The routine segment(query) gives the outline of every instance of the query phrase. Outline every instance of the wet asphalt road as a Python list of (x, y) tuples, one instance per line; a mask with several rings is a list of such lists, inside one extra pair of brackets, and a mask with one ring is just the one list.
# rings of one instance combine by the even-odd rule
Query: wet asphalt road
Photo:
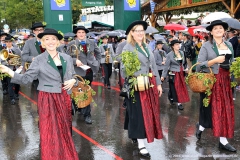
[[(189, 103), (184, 104), (184, 111), (179, 111), (175, 105), (170, 105), (167, 99), (168, 84), (164, 82), (163, 87), (165, 92), (160, 99), (161, 124), (164, 136), (163, 140), (156, 140), (152, 143), (145, 145), (152, 156), (152, 160), (176, 160), (180, 159), (193, 160), (215, 160), (213, 159), (222, 160), (228, 159), (231, 160), (240, 159), (240, 92), (236, 92), (235, 111), (235, 135), (233, 139), (228, 140), (238, 151), (237, 153), (232, 153), (221, 150), (218, 147), (219, 138), (213, 137), (210, 129), (205, 130), (202, 134), (201, 140), (197, 141), (195, 134), (196, 129), (195, 125), (198, 121), (199, 99), (199, 95), (188, 90), (191, 100)], [(85, 124), (83, 116), (79, 114), (73, 116), (73, 138), (80, 160), (111, 160), (115, 159), (122, 160), (140, 160), (145, 159), (139, 155), (137, 145), (132, 143), (128, 138), (127, 131), (123, 130), (125, 109), (121, 107), (123, 100), (119, 95), (117, 73), (115, 70), (111, 78), (112, 90), (104, 88), (99, 74), (94, 80), (92, 87), (97, 93), (94, 98), (97, 106), (92, 108), (92, 116), (93, 124), (89, 125)], [(20, 101), (15, 105), (11, 105), (8, 95), (2, 96), (2, 89), (0, 92), (0, 160), (40, 160), (39, 147), (38, 115), (37, 112), (37, 94), (31, 85), (28, 86), (21, 86)]]

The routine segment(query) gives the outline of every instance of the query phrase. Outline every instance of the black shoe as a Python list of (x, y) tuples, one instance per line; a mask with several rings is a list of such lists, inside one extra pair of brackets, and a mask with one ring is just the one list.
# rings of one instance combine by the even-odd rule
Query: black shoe
[(91, 116), (87, 116), (86, 118), (85, 116), (85, 120), (86, 124), (92, 124)]
[(131, 139), (133, 144), (134, 144), (138, 143), (137, 139), (133, 138)]
[(223, 145), (220, 141), (219, 144), (219, 148), (222, 149), (232, 152), (236, 152), (237, 150), (232, 146), (228, 143), (225, 145)]
[(179, 110), (183, 110), (184, 108), (181, 103), (180, 105), (179, 103), (178, 108)]
[(107, 85), (107, 88), (110, 89), (111, 89), (110, 85)]
[(141, 154), (141, 150), (146, 149), (144, 146), (143, 148), (139, 148), (139, 151), (140, 155), (141, 155), (145, 157), (150, 158), (152, 156), (148, 153), (144, 153), (146, 154), (142, 153)]
[(15, 105), (16, 101), (15, 103), (15, 99), (12, 99), (11, 101), (11, 105)]
[(7, 90), (3, 90), (3, 95), (7, 95), (8, 93), (8, 91)]
[(201, 138), (202, 131), (199, 130), (199, 123), (197, 123), (196, 126), (196, 137), (199, 141)]

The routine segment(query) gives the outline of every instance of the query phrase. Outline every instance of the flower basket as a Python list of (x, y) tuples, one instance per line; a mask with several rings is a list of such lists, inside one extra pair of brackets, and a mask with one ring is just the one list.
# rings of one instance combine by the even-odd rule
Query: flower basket
[(189, 85), (190, 89), (194, 92), (198, 93), (202, 93), (207, 91), (209, 89), (211, 90), (215, 81), (215, 77), (213, 73), (212, 74), (212, 70), (209, 66), (210, 73), (196, 73), (198, 72), (192, 73), (192, 68), (200, 63), (197, 63), (191, 67), (189, 71), (188, 79), (186, 79), (186, 80)]
[(78, 107), (79, 108), (84, 108), (88, 106), (92, 101), (92, 88), (87, 84), (86, 83), (82, 77), (78, 75), (75, 75), (75, 77), (79, 78), (81, 81), (78, 82), (78, 86), (77, 87), (73, 87), (72, 89), (72, 93), (71, 97), (74, 99), (75, 103)]

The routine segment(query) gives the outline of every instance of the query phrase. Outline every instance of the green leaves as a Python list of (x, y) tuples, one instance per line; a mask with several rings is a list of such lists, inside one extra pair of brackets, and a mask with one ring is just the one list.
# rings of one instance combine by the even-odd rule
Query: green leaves
[(205, 78), (205, 73), (200, 73), (194, 72), (196, 73), (188, 74), (188, 75), (185, 80), (186, 83), (189, 84), (189, 78), (194, 75), (195, 76), (199, 79), (203, 81), (203, 85), (207, 87), (205, 88), (207, 88), (205, 92), (206, 96), (203, 100), (203, 105), (204, 107), (208, 107), (210, 102), (210, 97), (212, 93), (210, 87), (212, 85), (216, 82), (216, 80), (215, 76), (213, 81), (209, 78)]
[(6, 77), (11, 77), (6, 73), (0, 73), (0, 80), (1, 80)]
[(232, 72), (235, 77), (236, 78), (240, 78), (240, 57), (238, 57), (237, 56), (236, 61), (232, 62), (232, 64), (230, 68), (230, 72)]
[(130, 95), (133, 99), (133, 103), (137, 102), (136, 101), (134, 95), (134, 86), (137, 84), (137, 80), (135, 76), (134, 78), (134, 73), (140, 70), (141, 68), (141, 62), (139, 60), (138, 56), (136, 52), (124, 51), (123, 53), (119, 55), (121, 57), (123, 65), (124, 65), (124, 71), (127, 77), (129, 77), (129, 79), (128, 81), (131, 89), (130, 90)]

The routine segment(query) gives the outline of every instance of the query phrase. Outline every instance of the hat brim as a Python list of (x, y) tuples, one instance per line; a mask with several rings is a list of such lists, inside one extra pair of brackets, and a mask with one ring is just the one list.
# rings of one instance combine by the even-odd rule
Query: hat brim
[(41, 27), (45, 28), (47, 26), (41, 25), (33, 27), (32, 26), (31, 30), (35, 30), (37, 28)]
[(217, 25), (222, 25), (225, 30), (229, 29), (228, 28), (228, 24), (225, 22), (221, 22), (217, 23), (211, 24), (205, 28), (207, 29), (205, 30), (212, 31), (213, 27)]
[(87, 34), (89, 31), (89, 30), (85, 28), (75, 28), (73, 31), (74, 34), (76, 34), (78, 30), (84, 30)]
[(5, 35), (6, 36), (10, 35), (7, 33), (1, 33), (0, 36), (1, 37)]
[(161, 44), (165, 44), (163, 43), (156, 43), (156, 45)]
[(172, 46), (177, 43), (183, 43), (180, 41), (174, 41), (174, 42), (169, 44)]
[(130, 24), (127, 29), (125, 34), (128, 35), (132, 28), (137, 25), (142, 25), (145, 31), (147, 29), (148, 25), (148, 23), (147, 22), (138, 20), (139, 21), (135, 21)]
[(60, 40), (64, 38), (63, 37), (61, 34), (57, 33), (39, 33), (37, 37), (41, 39), (43, 36), (48, 35), (53, 35), (57, 37), (59, 41)]

